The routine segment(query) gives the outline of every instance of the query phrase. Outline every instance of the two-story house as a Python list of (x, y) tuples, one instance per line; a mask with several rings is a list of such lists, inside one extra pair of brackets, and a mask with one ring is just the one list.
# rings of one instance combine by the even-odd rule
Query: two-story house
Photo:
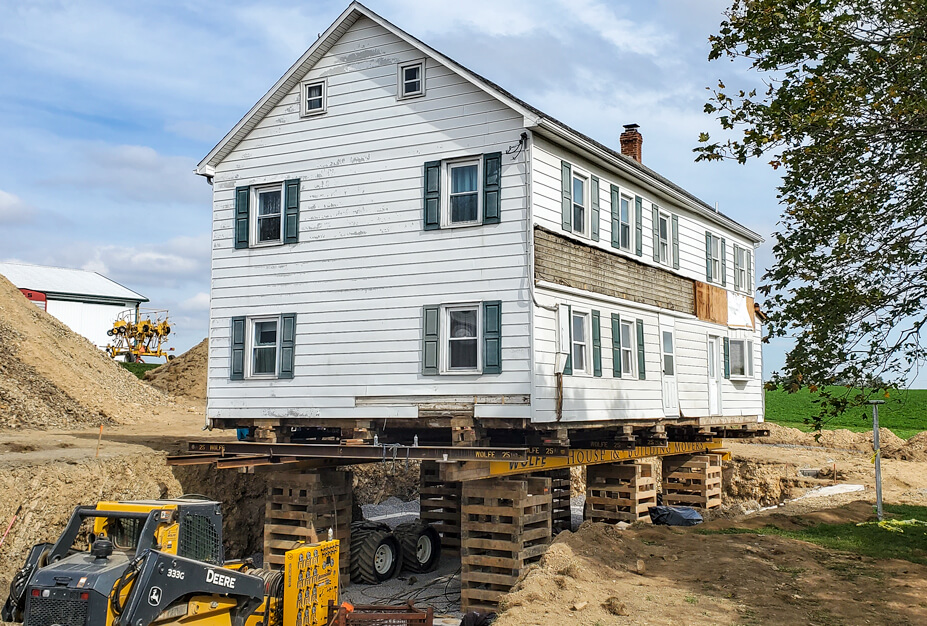
[(737, 428), (763, 421), (760, 330), (754, 311), (754, 250), (762, 238), (640, 163), (642, 136), (634, 125), (626, 126), (617, 152), (545, 114), (354, 2), (196, 167), (214, 189), (210, 343), (207, 418), (215, 427), (256, 426), (266, 435), (367, 429), (389, 438), (475, 428), (471, 439), (561, 439), (603, 426), (628, 435), (638, 428), (691, 434), (711, 428)]

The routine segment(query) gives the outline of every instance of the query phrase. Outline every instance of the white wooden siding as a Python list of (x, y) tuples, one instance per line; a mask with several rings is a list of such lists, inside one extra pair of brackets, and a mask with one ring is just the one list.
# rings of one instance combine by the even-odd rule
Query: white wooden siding
[[(612, 252), (628, 256), (649, 265), (655, 265), (695, 280), (706, 282), (706, 254), (705, 231), (726, 239), (726, 288), (732, 291), (734, 287), (733, 268), (733, 244), (753, 251), (753, 244), (726, 229), (712, 223), (675, 204), (661, 200), (637, 183), (615, 172), (606, 170), (535, 134), (532, 149), (532, 189), (534, 222), (564, 235)], [(565, 161), (600, 178), (600, 240), (596, 242), (573, 233), (563, 231), (561, 207), (561, 161)], [(626, 195), (643, 197), (642, 223), (643, 227), (642, 256), (636, 256), (633, 225), (631, 253), (611, 246), (611, 201), (610, 188), (613, 183)], [(679, 270), (674, 270), (671, 265), (662, 265), (653, 261), (653, 229), (652, 208), (654, 203), (664, 210), (679, 217)]]
[[(524, 118), (430, 59), (426, 63), (426, 96), (398, 101), (396, 64), (420, 58), (422, 54), (368, 19), (359, 19), (307, 75), (306, 80), (327, 79), (327, 113), (300, 118), (298, 89), (287, 95), (217, 167), (214, 183), (212, 286), (208, 415), (215, 418), (306, 417), (356, 418), (412, 416), (408, 408), (355, 407), (355, 398), (365, 396), (414, 396), (530, 393), (530, 318), (526, 255), (525, 164), (503, 159), (501, 224), (423, 232), (422, 179), (424, 162), (501, 151), (518, 142)], [(421, 376), (422, 305), (502, 299), (502, 373), (498, 375)], [(229, 380), (230, 322), (232, 316), (297, 313), (294, 380)], [(300, 178), (300, 243), (240, 250), (233, 247), (234, 187)]]
[(113, 323), (120, 314), (128, 310), (134, 310), (135, 307), (98, 304), (48, 299), (46, 306), (46, 311), (68, 326), (73, 331), (85, 337), (100, 349), (104, 348), (107, 344), (112, 343), (112, 338), (105, 333), (112, 329)]

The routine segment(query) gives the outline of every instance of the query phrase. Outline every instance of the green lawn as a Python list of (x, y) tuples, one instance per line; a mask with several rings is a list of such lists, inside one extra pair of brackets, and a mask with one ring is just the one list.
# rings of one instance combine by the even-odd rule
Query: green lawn
[(119, 362), (123, 367), (135, 375), (138, 379), (143, 379), (146, 372), (159, 367), (163, 363), (131, 363)]
[[(880, 426), (891, 429), (899, 437), (908, 438), (919, 432), (927, 429), (927, 390), (893, 391), (889, 398), (882, 398), (887, 402), (879, 407), (879, 416)], [(766, 391), (766, 420), (782, 425), (810, 431), (812, 427), (804, 420), (809, 418), (818, 410), (814, 401), (818, 396), (805, 389), (791, 394), (781, 390)], [(829, 420), (825, 425), (824, 429), (834, 429), (843, 428), (858, 432), (872, 430), (872, 408), (868, 407), (852, 409), (837, 418)]]
[[(697, 531), (703, 534), (742, 534), (775, 535), (810, 542), (828, 549), (845, 551), (880, 559), (896, 558), (927, 565), (927, 526), (904, 526), (902, 532), (893, 532), (872, 524), (858, 525), (854, 523), (845, 524), (820, 524), (797, 530), (786, 530), (773, 526), (767, 526), (758, 529), (734, 528), (719, 530), (706, 529)], [(917, 506), (886, 504), (884, 508), (887, 519), (905, 520), (914, 519), (927, 521), (927, 507)]]

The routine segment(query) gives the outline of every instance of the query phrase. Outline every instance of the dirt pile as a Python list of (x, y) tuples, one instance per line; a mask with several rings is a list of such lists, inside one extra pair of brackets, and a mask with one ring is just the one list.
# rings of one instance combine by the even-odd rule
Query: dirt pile
[(410, 461), (407, 468), (405, 461), (399, 461), (392, 463), (373, 463), (346, 467), (353, 473), (354, 479), (353, 497), (356, 505), (379, 504), (390, 497), (396, 497), (404, 501), (409, 501), (418, 497), (420, 481), (420, 461)]
[(6, 589), (13, 574), (17, 571), (31, 546), (42, 541), (54, 541), (61, 533), (75, 507), (84, 504), (94, 504), (100, 500), (109, 500), (175, 497), (181, 494), (181, 486), (165, 463), (165, 454), (138, 447), (122, 452), (104, 455), (100, 458), (74, 456), (67, 454), (71, 445), (61, 449), (63, 460), (35, 465), (14, 465), (12, 455), (4, 455), (0, 470), (0, 518), (5, 529), (18, 507), (22, 506), (21, 514), (11, 530), (0, 552), (0, 589)]
[[(759, 623), (770, 624), (860, 624), (865, 623), (896, 624), (926, 623), (927, 609), (919, 599), (927, 588), (927, 567), (904, 561), (878, 561), (771, 535), (733, 534), (701, 534), (706, 530), (718, 530), (742, 523), (719, 521), (693, 529), (639, 526), (623, 531), (606, 524), (585, 522), (576, 533), (561, 532), (538, 564), (531, 566), (512, 592), (503, 597), (501, 614), (495, 626), (519, 626), (567, 623), (582, 625), (643, 624), (654, 625)], [(855, 522), (871, 518), (871, 504), (859, 503), (815, 514), (791, 517), (779, 515), (756, 517), (756, 528), (769, 523), (784, 528), (797, 528), (816, 523)]]
[[(856, 433), (847, 429), (825, 430), (816, 438), (816, 433), (804, 432), (798, 429), (767, 423), (771, 435), (757, 440), (755, 443), (812, 446), (836, 449), (864, 451), (872, 451), (872, 431)], [(905, 460), (927, 460), (927, 433), (921, 433), (906, 441), (885, 428), (880, 428), (880, 446), (883, 457)]]
[(113, 422), (124, 423), (142, 420), (151, 409), (169, 404), (163, 394), (140, 381), (81, 336), (31, 303), (8, 281), (0, 275), (0, 427), (71, 428)]
[(208, 338), (204, 340), (180, 356), (146, 373), (145, 380), (153, 386), (162, 391), (171, 395), (198, 401), (205, 401), (208, 369)]

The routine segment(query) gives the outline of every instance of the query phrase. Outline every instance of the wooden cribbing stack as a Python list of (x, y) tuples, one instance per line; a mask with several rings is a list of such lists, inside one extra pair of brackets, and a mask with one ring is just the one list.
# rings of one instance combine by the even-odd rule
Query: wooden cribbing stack
[(515, 477), (500, 477), (466, 482), (463, 486), (461, 512), (462, 547), (461, 552), (461, 610), (465, 612), (476, 609), (495, 611), (502, 596), (514, 586), (525, 566), (541, 558), (551, 538), (551, 478)]
[(334, 528), (334, 538), (340, 540), (339, 568), (344, 576), (349, 572), (349, 555), (353, 476), (351, 472), (315, 469), (304, 471), (281, 471), (268, 475), (268, 489), (265, 513), (264, 538), (264, 559), (266, 568), (282, 569), (286, 551), (291, 550), (299, 540), (309, 542), (314, 531), (321, 537), (326, 537), (329, 528)]
[(565, 530), (571, 530), (572, 515), (571, 506), (571, 477), (569, 468), (564, 468), (536, 473), (535, 476), (551, 478), (552, 513), (552, 532), (554, 536)]
[(663, 477), (662, 488), (664, 504), (688, 506), (707, 510), (721, 505), (722, 479), (721, 456), (714, 454), (699, 455), (664, 457), (663, 462)]
[(420, 492), (420, 521), (430, 524), (438, 531), (441, 536), (442, 551), (455, 553), (459, 552), (461, 543), (461, 514), (460, 510), (461, 490), (461, 483), (440, 480), (438, 462), (424, 460), (421, 464)]
[(648, 463), (632, 463), (601, 464), (587, 466), (585, 519), (595, 521), (614, 523), (620, 521), (631, 523), (638, 521), (649, 521), (649, 508), (656, 505), (656, 483), (653, 474), (653, 467)]

